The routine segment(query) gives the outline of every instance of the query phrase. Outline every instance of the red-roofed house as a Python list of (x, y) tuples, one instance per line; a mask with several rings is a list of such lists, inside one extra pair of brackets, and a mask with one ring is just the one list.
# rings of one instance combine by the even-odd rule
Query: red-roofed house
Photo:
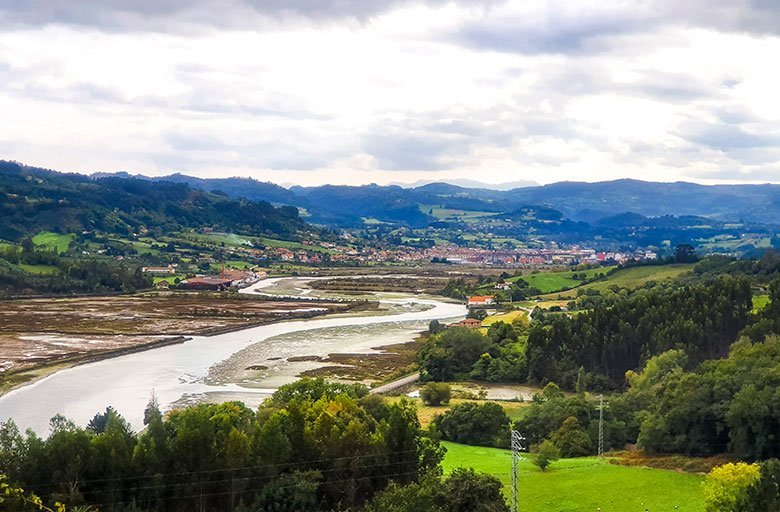
[(467, 307), (484, 307), (496, 304), (495, 303), (495, 296), (473, 296), (468, 298)]

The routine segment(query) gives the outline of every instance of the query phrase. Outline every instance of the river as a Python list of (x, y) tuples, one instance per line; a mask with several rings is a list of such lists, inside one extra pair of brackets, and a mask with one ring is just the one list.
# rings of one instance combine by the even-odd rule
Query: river
[[(446, 320), (462, 317), (467, 311), (464, 306), (417, 295), (395, 294), (370, 294), (370, 298), (381, 301), (382, 311), (359, 314), (339, 314), (311, 319), (281, 322), (209, 337), (196, 336), (184, 343), (116, 357), (65, 369), (0, 397), (0, 422), (11, 417), (22, 430), (31, 428), (40, 435), (47, 436), (49, 419), (59, 413), (83, 426), (98, 412), (110, 405), (116, 409), (137, 429), (142, 429), (143, 410), (153, 392), (163, 409), (178, 405), (203, 401), (241, 400), (250, 405), (256, 405), (281, 385), (293, 381), (301, 371), (323, 365), (312, 361), (289, 362), (289, 358), (297, 356), (322, 356), (336, 352), (363, 352), (379, 346), (409, 341), (433, 319)], [(289, 295), (291, 289), (308, 296), (316, 295), (305, 284), (308, 279), (282, 278), (266, 280), (241, 291), (245, 293), (273, 293), (278, 289)], [(260, 370), (247, 370), (255, 364)]]

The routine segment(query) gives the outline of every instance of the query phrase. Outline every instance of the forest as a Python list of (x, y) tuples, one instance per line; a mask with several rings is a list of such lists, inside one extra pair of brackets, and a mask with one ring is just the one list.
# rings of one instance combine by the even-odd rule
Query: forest
[(153, 398), (144, 413), (145, 430), (136, 434), (118, 412), (110, 408), (96, 415), (84, 429), (59, 416), (52, 419), (50, 436), (43, 440), (30, 431), (22, 435), (11, 421), (0, 425), (0, 473), (14, 485), (30, 494), (17, 497), (6, 510), (37, 510), (28, 496), (38, 496), (48, 507), (60, 502), (70, 509), (88, 504), (104, 511), (170, 511), (217, 510), (249, 512), (310, 512), (325, 510), (411, 511), (415, 508), (386, 508), (384, 503), (393, 503), (401, 494), (409, 507), (428, 502), (432, 512), (475, 510), (475, 500), (491, 511), (507, 511), (497, 479), (462, 469), (443, 479), (440, 464), (445, 452), (436, 439), (423, 434), (412, 402), (402, 401), (390, 404), (361, 385), (329, 384), (320, 379), (305, 379), (282, 387), (255, 412), (238, 402), (192, 406), (162, 415)]
[(174, 232), (183, 228), (209, 227), (237, 233), (258, 235), (289, 236), (308, 228), (300, 218), (296, 207), (274, 207), (270, 203), (227, 198), (224, 194), (207, 192), (178, 183), (151, 181), (137, 178), (117, 177), (94, 178), (76, 174), (66, 174), (23, 166), (14, 162), (0, 161), (0, 239), (16, 241), (41, 231), (68, 232), (92, 230), (124, 236), (144, 232), (152, 234)]

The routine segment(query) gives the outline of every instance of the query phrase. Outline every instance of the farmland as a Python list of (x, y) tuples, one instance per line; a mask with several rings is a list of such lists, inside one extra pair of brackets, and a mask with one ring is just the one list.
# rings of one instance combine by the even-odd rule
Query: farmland
[(693, 264), (670, 264), (672, 265), (645, 266), (633, 267), (619, 270), (606, 277), (605, 279), (583, 285), (571, 290), (559, 292), (553, 292), (546, 294), (544, 298), (555, 299), (562, 298), (575, 298), (577, 290), (595, 290), (602, 292), (613, 286), (620, 288), (636, 289), (651, 281), (658, 282), (675, 278), (686, 272), (692, 271)]
[(36, 246), (40, 246), (54, 248), (59, 253), (67, 251), (70, 242), (75, 238), (75, 234), (59, 234), (51, 232), (41, 232), (32, 237), (32, 241)]
[(617, 267), (611, 266), (606, 267), (602, 267), (575, 272), (549, 272), (519, 276), (514, 278), (510, 278), (509, 281), (513, 281), (522, 280), (528, 283), (530, 287), (538, 289), (542, 293), (549, 293), (568, 289), (576, 287), (582, 284), (582, 280), (573, 278), (574, 275), (584, 275), (587, 280), (592, 279), (599, 274), (606, 274)]
[(527, 312), (523, 310), (516, 310), (505, 313), (494, 315), (489, 316), (483, 320), (483, 326), (489, 326), (497, 322), (512, 323), (515, 319), (527, 317)]
[[(607, 460), (593, 457), (563, 459), (555, 463), (544, 473), (539, 470), (526, 458), (519, 464), (520, 510), (547, 512), (570, 512), (589, 511), (618, 512), (666, 510), (678, 510), (684, 512), (704, 512), (704, 506), (701, 488), (702, 476), (675, 471), (616, 465)], [(470, 467), (497, 477), (504, 485), (505, 495), (509, 496), (511, 457), (509, 451), (495, 448), (476, 447), (444, 442), (447, 452), (443, 465), (446, 474), (459, 467)]]

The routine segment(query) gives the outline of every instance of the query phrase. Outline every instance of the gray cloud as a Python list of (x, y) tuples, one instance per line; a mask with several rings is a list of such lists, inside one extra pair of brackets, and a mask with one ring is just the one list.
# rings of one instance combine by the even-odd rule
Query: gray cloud
[(448, 168), (448, 163), (443, 159), (452, 157), (465, 152), (465, 140), (458, 141), (435, 133), (375, 133), (363, 137), (362, 144), (363, 150), (377, 159), (378, 166), (382, 169), (398, 171), (413, 170), (440, 170)]
[[(107, 30), (154, 31), (177, 31), (183, 27), (198, 25), (207, 27), (253, 29), (261, 18), (303, 18), (311, 20), (325, 21), (349, 18), (363, 22), (383, 12), (418, 2), (411, 0), (182, 0), (85, 0), (70, 2), (63, 0), (0, 0), (0, 23), (27, 26), (37, 26), (53, 24), (84, 26)], [(426, 4), (445, 4), (448, 0), (424, 0)]]
[(728, 32), (743, 32), (761, 35), (780, 35), (780, 2), (773, 0), (661, 0), (650, 2), (621, 3), (614, 7), (593, 2), (579, 2), (548, 0), (538, 4), (542, 7), (535, 17), (520, 15), (508, 15), (499, 9), (485, 11), (486, 15), (467, 23), (448, 35), (449, 40), (475, 49), (524, 54), (594, 54), (615, 51), (619, 45), (615, 42), (623, 36), (654, 32), (664, 27), (677, 26), (708, 28)]
[(720, 124), (702, 124), (698, 123), (683, 127), (680, 133), (682, 137), (692, 142), (725, 152), (748, 149), (775, 147), (780, 146), (780, 137), (773, 135), (750, 133), (738, 125)]
[(196, 167), (206, 164), (223, 165), (234, 163), (273, 170), (311, 170), (325, 167), (340, 155), (333, 150), (323, 151), (309, 148), (307, 135), (299, 132), (297, 137), (291, 137), (296, 143), (284, 143), (259, 136), (257, 142), (245, 143), (228, 142), (208, 133), (170, 131), (163, 138), (171, 151), (158, 153), (154, 159), (157, 164), (167, 168)]

